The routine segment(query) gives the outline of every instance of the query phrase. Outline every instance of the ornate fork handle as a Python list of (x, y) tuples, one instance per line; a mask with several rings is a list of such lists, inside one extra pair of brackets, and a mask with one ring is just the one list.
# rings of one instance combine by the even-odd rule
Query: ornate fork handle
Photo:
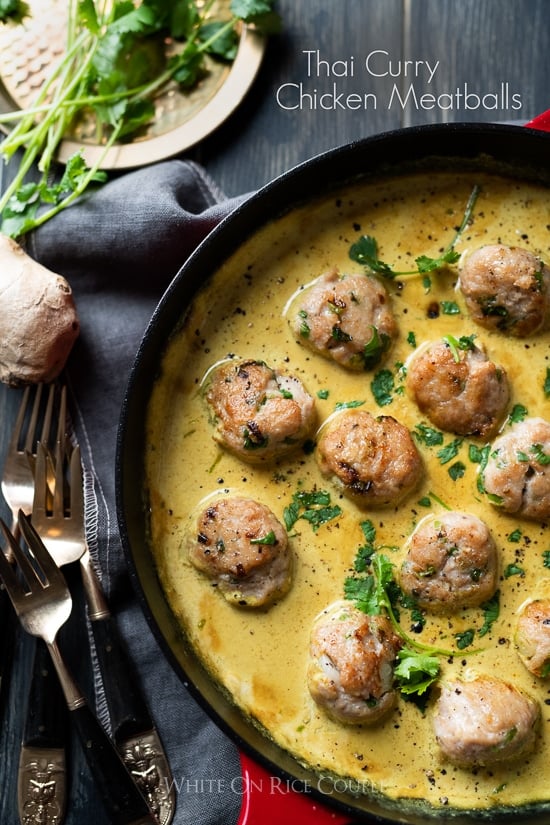
[[(139, 683), (93, 566), (88, 548), (80, 559), (81, 572), (88, 606), (88, 611), (112, 727), (113, 740), (122, 758), (148, 802), (160, 825), (167, 825), (173, 817), (175, 802), (171, 788), (171, 773), (162, 745), (146, 702), (139, 687)], [(149, 770), (145, 776), (140, 768), (146, 762)], [(155, 777), (156, 781), (151, 783), (151, 777)]]

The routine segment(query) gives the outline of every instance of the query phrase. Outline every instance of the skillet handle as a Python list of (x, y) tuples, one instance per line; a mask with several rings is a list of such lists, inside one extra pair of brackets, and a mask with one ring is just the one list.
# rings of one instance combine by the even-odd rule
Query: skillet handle
[(524, 125), (525, 126), (543, 131), (550, 132), (550, 110), (547, 110), (534, 118)]
[(242, 801), (240, 815), (237, 825), (279, 825), (283, 822), (287, 825), (352, 825), (349, 818), (330, 810), (306, 794), (293, 789), (291, 780), (286, 780), (271, 775), (240, 750), (240, 756), (242, 775)]

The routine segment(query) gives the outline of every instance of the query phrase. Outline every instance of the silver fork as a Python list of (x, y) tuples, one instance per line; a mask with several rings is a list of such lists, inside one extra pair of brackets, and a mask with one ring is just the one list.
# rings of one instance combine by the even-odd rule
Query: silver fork
[[(24, 389), (14, 427), (6, 455), (1, 480), (1, 490), (12, 515), (12, 533), (18, 538), (19, 529), (17, 521), (17, 514), (20, 509), (27, 514), (31, 512), (34, 488), (32, 465), (28, 462), (33, 458), (37, 439), (49, 437), (50, 433), (55, 396), (55, 385), (50, 385), (46, 393), (46, 386), (40, 383), (36, 388), (29, 386)], [(10, 606), (5, 593), (0, 592), (0, 624), (3, 629), (0, 639), (0, 699), (3, 699), (10, 672), (15, 631)]]
[[(92, 562), (85, 534), (84, 520), (83, 475), (79, 446), (62, 439), (56, 446), (54, 459), (55, 481), (52, 499), (46, 453), (38, 444), (35, 471), (35, 492), (32, 515), (32, 523), (56, 563), (61, 566), (79, 559), (91, 627), (113, 731), (113, 739), (127, 766), (133, 773), (160, 825), (169, 825), (175, 811), (175, 793), (168, 761), (160, 738), (135, 676)], [(69, 503), (67, 508), (64, 493), (69, 492)]]
[(30, 514), (33, 505), (34, 483), (32, 462), (37, 441), (48, 442), (50, 434), (55, 393), (55, 384), (49, 385), (43, 418), (41, 421), (41, 409), (43, 400), (45, 385), (39, 383), (35, 389), (30, 386), (25, 387), (5, 459), (1, 483), (2, 493), (12, 514), (11, 532), (18, 538), (18, 513), (21, 509), (26, 515)]
[(32, 556), (27, 556), (4, 522), (0, 519), (0, 526), (13, 558), (13, 567), (8, 560), (4, 551), (0, 551), (0, 576), (23, 628), (32, 635), (43, 639), (48, 649), (59, 679), (72, 720), (80, 737), (85, 755), (112, 825), (154, 825), (155, 821), (145, 800), (104, 730), (92, 712), (85, 698), (66, 666), (57, 643), (57, 633), (68, 619), (72, 609), (72, 599), (64, 577), (26, 516), (21, 511), (18, 515), (18, 526)]
[[(36, 791), (46, 769), (48, 775), (49, 801), (56, 809), (56, 825), (64, 821), (67, 801), (66, 743), (67, 737), (66, 712), (59, 682), (49, 660), (49, 652), (41, 640), (37, 638), (35, 648), (19, 762), (17, 793), (19, 815), (22, 822), (33, 821), (29, 812), (34, 810)], [(82, 553), (82, 545), (73, 529), (74, 521), (83, 510), (83, 492), (80, 486), (71, 486), (68, 507), (65, 507), (62, 452), (65, 441), (66, 413), (65, 391), (63, 387), (54, 452), (57, 459), (53, 465), (49, 453), (42, 442), (38, 442), (34, 459), (34, 495), (32, 509), (32, 523), (44, 521), (43, 517), (51, 508), (58, 517), (49, 530), (56, 530), (57, 564), (78, 561)], [(77, 448), (71, 457), (72, 473), (80, 465), (80, 454)]]

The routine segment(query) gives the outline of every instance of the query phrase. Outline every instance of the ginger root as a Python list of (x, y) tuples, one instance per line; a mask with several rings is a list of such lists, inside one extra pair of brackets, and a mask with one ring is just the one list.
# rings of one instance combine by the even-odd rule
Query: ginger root
[(79, 323), (71, 287), (65, 278), (54, 273), (31, 258), (16, 242), (0, 233), (0, 380), (12, 386), (31, 383), (49, 382), (55, 379), (63, 368), (79, 332)]

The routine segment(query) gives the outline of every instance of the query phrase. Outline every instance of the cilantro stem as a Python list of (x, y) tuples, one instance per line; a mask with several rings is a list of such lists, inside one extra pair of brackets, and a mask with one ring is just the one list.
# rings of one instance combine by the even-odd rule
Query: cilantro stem
[[(31, 106), (23, 110), (0, 115), (0, 124), (10, 124), (11, 130), (0, 146), (0, 154), (6, 162), (18, 152), (22, 153), (15, 176), (0, 200), (1, 229), (15, 238), (40, 225), (74, 202), (92, 182), (107, 177), (98, 173), (107, 151), (115, 143), (149, 125), (154, 116), (153, 96), (172, 82), (190, 90), (209, 69), (204, 55), (229, 62), (233, 61), (238, 41), (238, 24), (251, 24), (265, 33), (277, 30), (278, 16), (272, 9), (274, 0), (231, 0), (228, 10), (220, 9), (215, 0), (167, 0), (160, 4), (155, 0), (142, 0), (138, 3), (114, 2), (110, 0), (67, 0), (66, 46), (64, 56), (54, 64)], [(59, 145), (70, 132), (71, 125), (82, 115), (95, 119), (98, 145), (102, 148), (100, 162), (88, 169), (80, 150), (67, 161), (70, 172), (63, 176), (61, 187), (51, 181)], [(170, 58), (165, 45), (170, 42), (182, 44), (178, 54)], [(35, 165), (43, 176), (38, 183), (27, 179)], [(42, 206), (52, 207), (40, 213)]]

